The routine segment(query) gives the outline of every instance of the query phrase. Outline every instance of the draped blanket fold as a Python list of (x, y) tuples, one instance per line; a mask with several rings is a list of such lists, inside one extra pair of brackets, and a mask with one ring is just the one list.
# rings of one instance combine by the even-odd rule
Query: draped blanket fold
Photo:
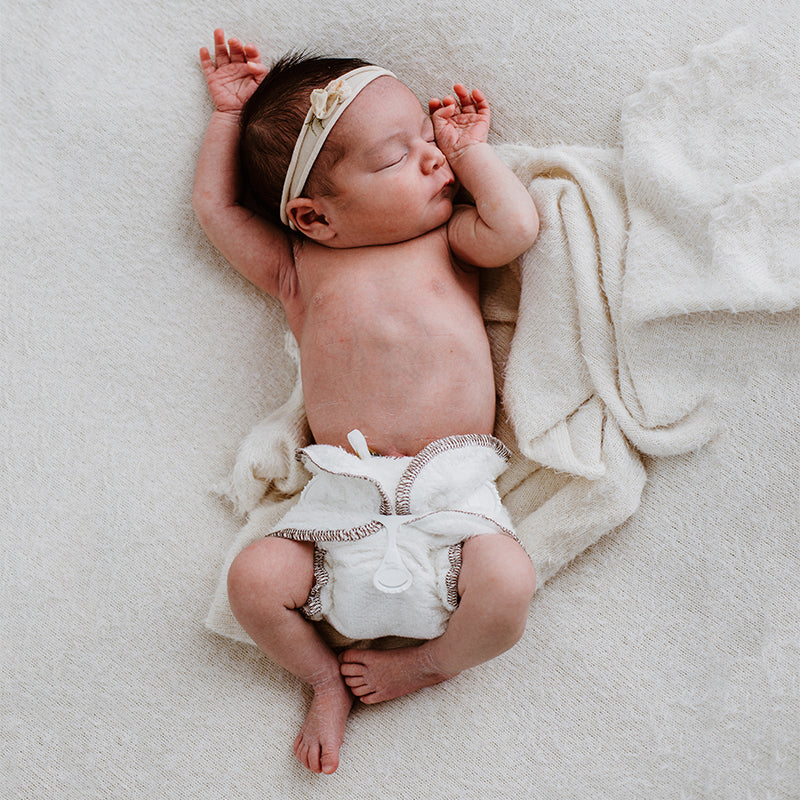
[[(696, 49), (687, 65), (651, 76), (641, 91), (626, 101), (621, 120), (621, 148), (612, 148), (501, 146), (498, 151), (533, 194), (542, 222), (538, 241), (513, 266), (486, 274), (482, 303), (502, 401), (495, 433), (514, 454), (498, 485), (519, 537), (535, 562), (540, 584), (636, 511), (647, 477), (639, 454), (661, 458), (698, 449), (714, 435), (714, 405), (701, 386), (680, 382), (674, 366), (658, 371), (658, 339), (666, 329), (651, 323), (672, 320), (677, 327), (685, 314), (785, 311), (800, 306), (800, 88), (785, 76), (800, 63), (798, 42), (767, 37), (750, 28), (736, 31), (713, 45)], [(307, 479), (292, 454), (308, 442), (298, 365), (298, 384), (286, 404), (258, 426), (242, 445), (231, 480), (222, 490), (249, 519), (231, 548), (207, 623), (216, 632), (247, 641), (227, 606), (224, 575), (231, 560), (247, 544), (266, 533), (289, 508)], [(692, 327), (701, 346), (703, 325)]]

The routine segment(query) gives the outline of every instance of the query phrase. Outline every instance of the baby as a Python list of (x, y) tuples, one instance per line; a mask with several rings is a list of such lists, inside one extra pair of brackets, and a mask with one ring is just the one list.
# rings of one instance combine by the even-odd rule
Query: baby
[[(538, 215), (528, 192), (487, 144), (490, 108), (482, 92), (455, 85), (454, 96), (431, 100), (427, 114), (411, 91), (390, 73), (356, 60), (288, 57), (269, 70), (261, 64), (257, 49), (214, 31), (215, 58), (203, 47), (199, 55), (215, 107), (199, 155), (193, 199), (196, 215), (211, 241), (243, 276), (281, 302), (300, 350), (304, 403), (315, 444), (306, 449), (315, 464), (329, 451), (362, 464), (347, 445), (385, 472), (434, 457), (449, 448), (492, 447), (496, 396), (488, 340), (479, 308), (479, 269), (505, 265), (532, 245), (538, 233)], [(346, 722), (354, 697), (367, 704), (395, 698), (454, 676), (511, 648), (523, 634), (536, 581), (530, 558), (499, 516), (472, 512), (468, 502), (458, 513), (437, 511), (447, 527), (478, 520), (459, 535), (460, 569), (451, 578), (455, 600), (440, 634), (417, 645), (390, 649), (347, 649), (337, 655), (309, 617), (310, 596), (319, 591), (319, 542), (290, 526), (247, 547), (235, 558), (228, 575), (229, 600), (237, 620), (266, 655), (312, 687), (313, 699), (293, 750), (311, 771), (331, 773), (337, 768)], [(459, 185), (474, 199), (474, 204), (453, 205)], [(384, 597), (400, 597), (404, 587), (388, 587)], [(416, 524), (437, 514), (418, 514)], [(457, 483), (460, 466), (448, 476)], [(401, 513), (387, 506), (381, 514)]]

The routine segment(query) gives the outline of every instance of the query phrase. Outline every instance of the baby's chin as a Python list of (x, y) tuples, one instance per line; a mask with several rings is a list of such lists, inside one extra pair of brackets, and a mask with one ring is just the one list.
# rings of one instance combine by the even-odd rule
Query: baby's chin
[(452, 216), (454, 208), (452, 187), (445, 187), (446, 191), (442, 191), (423, 207), (408, 215), (404, 222), (400, 222), (400, 216), (397, 217), (400, 235), (395, 241), (407, 241), (427, 234), (444, 226)]
[(342, 240), (334, 242), (319, 242), (324, 246), (335, 248), (354, 248), (397, 244), (415, 239), (428, 234), (444, 226), (449, 220), (452, 215), (454, 206), (452, 200), (448, 197), (439, 197), (436, 202), (429, 204), (423, 213), (403, 220), (395, 216), (395, 225), (383, 230), (351, 231), (347, 237)]
[(448, 193), (441, 197), (435, 207), (434, 213), (424, 221), (423, 226), (428, 228), (423, 232), (426, 233), (441, 227), (448, 222), (453, 213), (454, 207), (452, 196)]
[(453, 204), (449, 202), (447, 210), (437, 214), (431, 215), (421, 222), (417, 230), (403, 239), (405, 241), (415, 238), (418, 238), (441, 228), (447, 224), (453, 213)]

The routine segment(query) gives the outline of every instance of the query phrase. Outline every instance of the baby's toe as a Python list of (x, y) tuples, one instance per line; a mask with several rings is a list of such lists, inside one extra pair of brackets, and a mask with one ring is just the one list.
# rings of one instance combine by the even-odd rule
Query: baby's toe
[(349, 649), (339, 653), (339, 660), (341, 664), (350, 663), (357, 663), (361, 661), (361, 651), (357, 649)]
[(340, 665), (340, 673), (345, 679), (355, 677), (361, 676), (365, 673), (366, 669), (365, 665), (363, 663), (353, 662), (342, 662)]
[(310, 770), (316, 773), (321, 772), (320, 753), (320, 746), (316, 743), (307, 747), (306, 765)]
[(323, 745), (320, 761), (320, 768), (322, 773), (327, 774), (332, 774), (337, 768), (339, 763), (338, 752), (335, 748), (329, 748)]
[(294, 752), (299, 761), (308, 769), (315, 772), (319, 772), (319, 760), (317, 752), (319, 747), (312, 747), (301, 733), (294, 742)]
[(350, 687), (353, 695), (359, 699), (364, 700), (365, 696), (375, 691), (369, 685), (365, 684), (361, 684), (357, 686)]

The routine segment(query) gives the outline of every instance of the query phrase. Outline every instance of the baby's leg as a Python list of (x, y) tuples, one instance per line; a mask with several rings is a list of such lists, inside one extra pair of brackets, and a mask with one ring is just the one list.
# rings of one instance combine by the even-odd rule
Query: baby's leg
[(382, 651), (350, 649), (340, 655), (341, 672), (352, 692), (365, 703), (375, 703), (397, 697), (450, 678), (462, 671), (491, 659), (512, 647), (523, 635), (536, 580), (531, 561), (519, 543), (506, 535), (483, 535), (468, 539), (463, 546), (462, 566), (458, 584), (460, 600), (444, 634), (419, 646)]
[(336, 656), (319, 635), (314, 625), (304, 618), (298, 609), (305, 603), (313, 583), (313, 545), (275, 537), (267, 537), (249, 546), (236, 557), (228, 573), (228, 591), (231, 608), (238, 621), (259, 647), (268, 657), (312, 687), (314, 696), (303, 726), (294, 744), (295, 753), (304, 765), (315, 772), (332, 773), (337, 767), (346, 722), (353, 698), (343, 681)]

